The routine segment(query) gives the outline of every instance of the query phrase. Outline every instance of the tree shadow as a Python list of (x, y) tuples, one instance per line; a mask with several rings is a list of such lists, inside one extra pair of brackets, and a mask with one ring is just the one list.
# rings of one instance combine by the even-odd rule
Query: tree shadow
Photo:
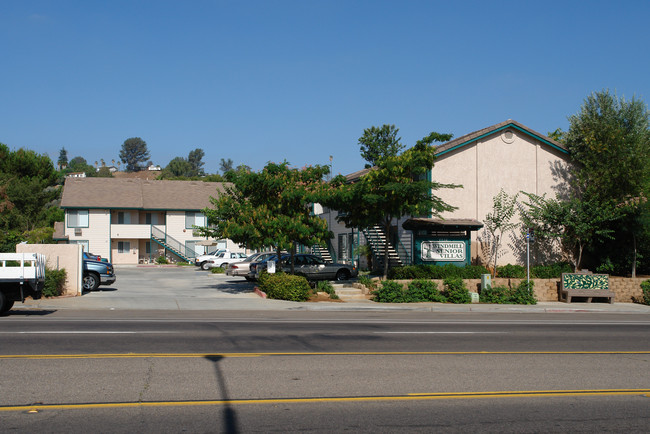
[(224, 376), (222, 371), (218, 363), (225, 357), (218, 355), (208, 355), (204, 358), (214, 363), (215, 371), (220, 394), (222, 400), (225, 404), (223, 408), (223, 426), (222, 432), (235, 434), (241, 432), (238, 426), (236, 413), (231, 404)]

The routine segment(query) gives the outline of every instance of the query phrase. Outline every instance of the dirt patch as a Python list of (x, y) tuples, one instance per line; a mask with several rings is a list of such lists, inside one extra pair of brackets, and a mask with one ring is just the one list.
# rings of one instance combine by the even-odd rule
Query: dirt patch
[(318, 293), (312, 294), (312, 296), (306, 301), (309, 302), (343, 302), (343, 300), (339, 299), (331, 299), (327, 293), (319, 292)]

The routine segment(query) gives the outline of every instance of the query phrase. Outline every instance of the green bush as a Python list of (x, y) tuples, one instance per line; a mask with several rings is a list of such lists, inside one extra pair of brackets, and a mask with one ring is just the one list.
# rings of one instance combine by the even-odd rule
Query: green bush
[(643, 295), (643, 300), (644, 304), (649, 305), (650, 305), (650, 280), (647, 280), (641, 283), (641, 287)]
[(542, 266), (535, 266), (531, 267), (531, 278), (550, 279), (557, 278), (561, 278), (562, 273), (572, 273), (574, 270), (573, 266), (565, 262), (561, 262), (553, 264)]
[(466, 304), (471, 302), (471, 297), (468, 290), (465, 285), (464, 280), (460, 277), (449, 277), (443, 280), (444, 289), (443, 294), (449, 302), (453, 303), (462, 304)]
[(422, 265), (415, 265), (391, 268), (389, 271), (389, 278), (394, 279), (444, 279), (450, 277), (459, 277), (465, 279), (479, 279), (482, 274), (487, 274), (490, 272), (483, 266), (468, 265), (461, 267), (452, 264), (438, 265)]
[(400, 303), (406, 301), (405, 296), (405, 292), (402, 284), (392, 280), (389, 280), (382, 282), (381, 287), (375, 291), (371, 292), (374, 296), (374, 301), (388, 303)]
[(487, 287), (480, 292), (479, 300), (484, 303), (505, 304), (509, 304), (510, 294), (510, 289), (505, 286), (495, 286), (493, 287), (488, 285)]
[(480, 301), (484, 303), (507, 304), (537, 304), (533, 289), (534, 282), (532, 280), (528, 285), (526, 280), (523, 280), (517, 287), (510, 289), (505, 286), (488, 287), (481, 291), (480, 296)]
[(225, 273), (225, 269), (222, 267), (213, 267), (210, 269), (212, 274), (221, 274)]
[(366, 276), (359, 276), (358, 281), (360, 283), (368, 288), (368, 289), (373, 290), (377, 289), (377, 285), (375, 280), (373, 280)]
[(156, 258), (155, 262), (158, 264), (168, 264), (169, 262), (166, 257), (162, 256), (160, 256)]
[(43, 296), (48, 297), (54, 297), (62, 295), (65, 282), (67, 277), (67, 273), (65, 269), (56, 270), (52, 269), (46, 268), (44, 285), (43, 292)]
[(517, 287), (512, 290), (510, 297), (510, 302), (513, 304), (520, 304), (533, 305), (538, 303), (535, 297), (533, 287), (535, 282), (531, 281), (522, 280)]
[(319, 292), (324, 292), (328, 294), (330, 299), (339, 299), (339, 298), (334, 289), (332, 284), (328, 281), (318, 281), (316, 285), (316, 290)]
[(508, 264), (497, 268), (497, 274), (496, 272), (497, 277), (506, 278), (526, 278), (527, 272), (525, 267), (520, 265)]
[(436, 282), (429, 280), (423, 280), (413, 280), (408, 286), (405, 296), (405, 301), (410, 302), (447, 302), (446, 298), (439, 292)]
[(309, 297), (311, 289), (309, 283), (304, 277), (279, 272), (274, 274), (264, 273), (260, 276), (260, 289), (266, 293), (268, 298), (275, 299), (293, 301), (306, 301)]

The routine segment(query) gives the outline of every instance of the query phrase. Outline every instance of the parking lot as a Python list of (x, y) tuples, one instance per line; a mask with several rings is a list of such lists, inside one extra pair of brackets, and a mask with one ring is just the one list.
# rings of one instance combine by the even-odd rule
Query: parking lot
[(115, 266), (117, 281), (111, 286), (100, 286), (98, 290), (85, 293), (81, 296), (52, 299), (28, 300), (26, 304), (17, 303), (16, 308), (31, 307), (59, 309), (149, 309), (207, 310), (223, 308), (232, 309), (266, 309), (289, 302), (263, 299), (254, 292), (255, 283), (246, 281), (243, 277), (231, 277), (202, 270), (198, 267), (153, 267)]

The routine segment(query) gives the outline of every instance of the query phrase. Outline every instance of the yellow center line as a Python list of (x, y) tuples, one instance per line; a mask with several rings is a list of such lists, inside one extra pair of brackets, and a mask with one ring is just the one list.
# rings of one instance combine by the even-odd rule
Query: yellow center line
[(528, 397), (593, 396), (617, 396), (650, 394), (650, 389), (596, 389), (594, 390), (559, 390), (535, 391), (472, 392), (415, 394), (392, 396), (331, 397), (309, 398), (248, 399), (230, 400), (178, 401), (132, 402), (110, 403), (62, 404), (40, 404), (16, 406), (0, 406), (0, 412), (27, 412), (36, 413), (48, 410), (101, 409), (116, 408), (173, 407), (241, 405), (320, 403), (358, 402), (442, 400), (455, 399), (486, 399)]
[(0, 359), (92, 359), (115, 358), (174, 358), (245, 357), (292, 356), (353, 356), (394, 355), (618, 355), (641, 354), (650, 354), (650, 351), (419, 351), (413, 352), (405, 351), (390, 351), (388, 352), (269, 352), (247, 353), (131, 353), (87, 354), (45, 354), (23, 355), (0, 355)]

